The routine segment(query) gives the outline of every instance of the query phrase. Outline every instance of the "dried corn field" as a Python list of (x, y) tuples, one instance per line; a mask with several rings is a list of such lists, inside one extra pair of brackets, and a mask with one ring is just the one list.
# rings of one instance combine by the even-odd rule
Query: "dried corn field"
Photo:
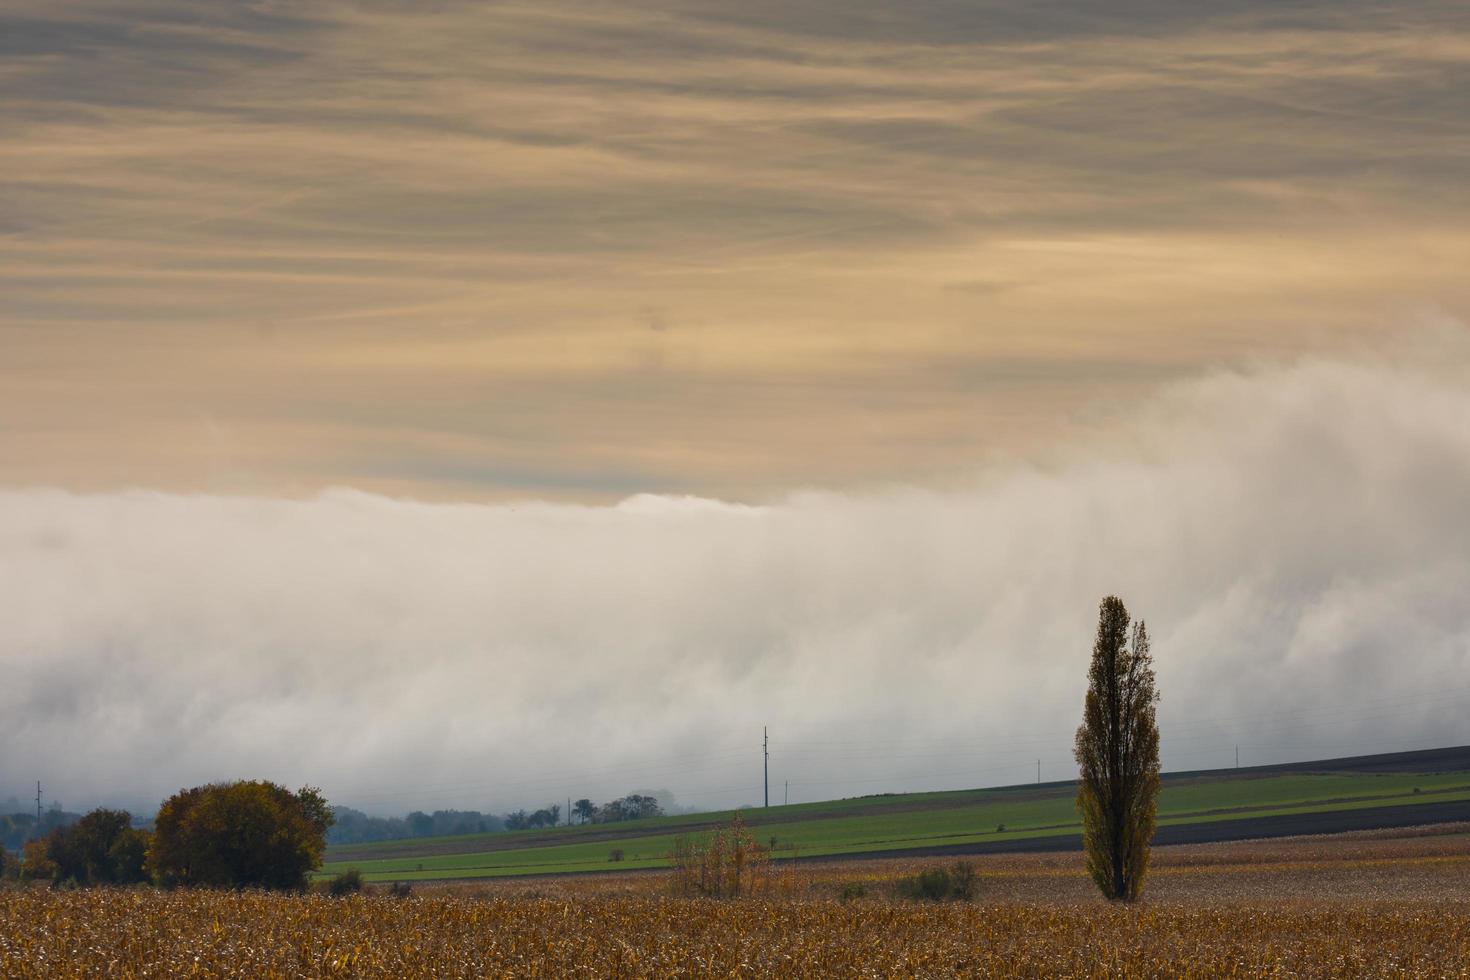
[(0, 893), (0, 972), (9, 977), (292, 977), (359, 976), (454, 977), (1039, 976), (1470, 976), (1470, 837), (1461, 832), (1424, 835), (1345, 835), (1341, 838), (1160, 849), (1147, 900), (1136, 907), (1111, 907), (1090, 895), (1076, 855), (1016, 856), (976, 861), (982, 896), (972, 903), (923, 904), (896, 899), (890, 885), (926, 862), (858, 861), (812, 865), (782, 879), (771, 896), (731, 901), (673, 898), (665, 875), (620, 875), (422, 889), (405, 900), (378, 894), (345, 898), (254, 894), (20, 890)]

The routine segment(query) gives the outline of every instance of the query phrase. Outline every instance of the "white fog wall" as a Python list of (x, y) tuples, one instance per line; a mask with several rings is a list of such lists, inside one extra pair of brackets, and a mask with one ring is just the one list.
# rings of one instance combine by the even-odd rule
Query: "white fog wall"
[(84, 496), (47, 488), (0, 490), (0, 797), (42, 778), (69, 807), (111, 801), (146, 807), (182, 785), (247, 775), (322, 785), (333, 799), (385, 812), (455, 805), (494, 809), (666, 784), (686, 803), (720, 805), (759, 800), (759, 727), (773, 726), (772, 782), (792, 781), (794, 799), (1027, 780), (1041, 757), (1048, 778), (1065, 778), (1098, 599), (1117, 592), (1152, 628), (1166, 768), (1228, 765), (1236, 742), (1250, 762), (1470, 742), (1470, 380), (1465, 336), (1453, 330), (1405, 349), (1214, 374), (1164, 390), (1131, 416), (1098, 425), (1097, 439), (1040, 463), (989, 465), (961, 488), (802, 493), (760, 507), (639, 495), (616, 506), (419, 504), (339, 490), (302, 500), (167, 495), (143, 490)]

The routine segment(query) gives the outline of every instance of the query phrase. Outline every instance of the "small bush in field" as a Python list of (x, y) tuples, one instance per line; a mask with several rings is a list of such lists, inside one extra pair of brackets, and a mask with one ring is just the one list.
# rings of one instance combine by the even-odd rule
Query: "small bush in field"
[(949, 896), (951, 886), (950, 877), (947, 871), (941, 868), (931, 868), (920, 872), (916, 875), (901, 880), (898, 885), (899, 893), (909, 898), (936, 901), (941, 901)]
[(611, 862), (620, 862), (624, 860), (624, 850), (621, 848), (614, 848), (610, 850), (608, 860)]
[(859, 882), (847, 882), (842, 885), (839, 897), (841, 901), (846, 902), (865, 897), (866, 895), (866, 889), (865, 885)]
[(700, 838), (681, 836), (676, 838), (671, 858), (675, 866), (674, 891), (679, 895), (725, 898), (767, 891), (771, 884), (770, 851), (759, 843), (747, 829), (737, 812), (729, 825)]
[(932, 868), (926, 869), (913, 876), (899, 880), (897, 887), (898, 893), (905, 897), (918, 900), (941, 901), (952, 899), (967, 901), (974, 897), (976, 889), (976, 873), (970, 863), (961, 861), (948, 868)]
[(361, 872), (355, 868), (349, 868), (332, 878), (328, 886), (328, 893), (333, 896), (342, 896), (362, 891), (364, 883)]

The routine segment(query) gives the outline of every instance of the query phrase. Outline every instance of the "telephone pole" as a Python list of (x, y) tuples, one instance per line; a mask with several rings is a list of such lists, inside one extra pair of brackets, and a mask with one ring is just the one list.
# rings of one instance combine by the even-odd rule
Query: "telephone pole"
[(769, 808), (769, 762), (768, 739), (768, 728), (763, 725), (763, 773), (764, 795), (764, 804), (765, 808)]
[(783, 799), (783, 805), (789, 805), (789, 779), (785, 783)]
[(1239, 749), (1238, 744), (1235, 747), (1235, 768), (1239, 769)]
[(37, 785), (36, 798), (36, 827), (38, 836), (41, 830), (42, 812), (42, 796), (41, 783), (38, 779)]
[(1039, 758), (1037, 761), (1037, 780), (1038, 786), (1041, 782), (1041, 762)]

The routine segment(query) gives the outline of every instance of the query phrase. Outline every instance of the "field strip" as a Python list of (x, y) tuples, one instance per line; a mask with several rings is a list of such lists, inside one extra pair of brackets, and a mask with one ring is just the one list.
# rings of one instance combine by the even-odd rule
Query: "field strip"
[[(633, 870), (666, 867), (673, 834), (653, 834), (619, 841), (631, 854), (621, 862), (609, 861), (600, 842), (596, 855), (587, 852), (590, 845), (569, 845), (490, 852), (468, 852), (420, 861), (406, 858), (362, 862), (338, 861), (326, 866), (323, 875), (349, 866), (358, 867), (370, 881), (428, 880)], [(795, 855), (801, 858), (825, 858), (849, 855), (917, 853), (930, 848), (950, 850), (978, 844), (1041, 841), (1078, 834), (1077, 824), (1059, 824), (1042, 827), (1024, 827), (1004, 832), (890, 836), (842, 840), (801, 847)], [(1209, 814), (1213, 819), (1203, 820), (1189, 814), (1160, 819), (1159, 827), (1186, 827), (1198, 824), (1220, 824), (1285, 817), (1407, 807), (1470, 801), (1470, 787), (1389, 798), (1399, 800), (1392, 807), (1383, 807), (1384, 797), (1284, 806), (1267, 806)], [(496, 856), (515, 860), (495, 860)]]

